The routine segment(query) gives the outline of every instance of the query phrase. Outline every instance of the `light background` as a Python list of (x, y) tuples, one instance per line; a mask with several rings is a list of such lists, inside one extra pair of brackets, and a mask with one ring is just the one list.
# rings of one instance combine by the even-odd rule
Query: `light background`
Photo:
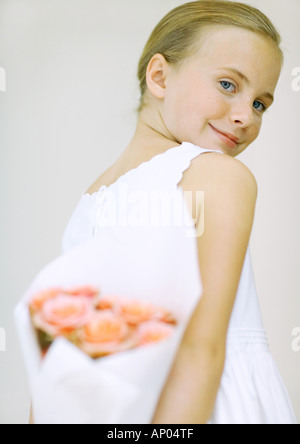
[[(136, 124), (135, 108), (138, 100), (138, 85), (136, 79), (137, 63), (145, 43), (154, 27), (167, 12), (186, 1), (162, 0), (0, 0), (0, 67), (4, 67), (7, 77), (6, 92), (0, 92), (0, 157), (1, 241), (0, 326), (7, 331), (7, 352), (0, 352), (0, 424), (18, 424), (27, 423), (30, 397), (22, 358), (12, 314), (14, 307), (39, 270), (60, 253), (62, 233), (82, 192), (118, 158), (130, 140)], [(285, 382), (300, 421), (300, 352), (292, 351), (292, 330), (300, 325), (300, 282), (299, 278), (300, 250), (299, 154), (300, 94), (292, 89), (292, 69), (300, 65), (300, 0), (260, 0), (248, 0), (249, 4), (258, 7), (269, 16), (281, 31), (286, 59), (273, 107), (266, 115), (261, 137), (239, 157), (253, 172), (259, 185), (259, 196), (251, 243), (251, 248), (257, 287), (272, 352)]]

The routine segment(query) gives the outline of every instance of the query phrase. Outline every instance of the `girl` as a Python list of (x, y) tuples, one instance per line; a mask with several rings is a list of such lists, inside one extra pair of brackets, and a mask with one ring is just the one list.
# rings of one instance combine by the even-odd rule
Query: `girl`
[[(120, 184), (147, 185), (150, 189), (163, 181), (186, 192), (193, 192), (193, 199), (186, 202), (191, 215), (196, 212), (195, 226), (198, 234), (193, 240), (197, 249), (197, 265), (201, 279), (203, 290), (184, 335), (152, 420), (153, 424), (178, 424), (295, 423), (295, 418), (286, 390), (270, 353), (259, 310), (249, 251), (249, 241), (253, 223), (258, 190), (255, 178), (246, 166), (236, 159), (258, 136), (261, 128), (263, 115), (272, 104), (283, 61), (279, 34), (266, 16), (253, 7), (228, 1), (196, 1), (176, 7), (158, 24), (147, 43), (138, 67), (141, 97), (136, 131), (130, 143), (116, 163), (99, 178), (82, 198), (65, 232), (63, 244), (65, 252), (99, 232), (105, 204), (109, 196), (108, 191), (113, 190), (118, 194)], [(153, 262), (159, 257), (160, 273), (167, 275), (171, 254), (162, 244), (156, 251), (145, 251), (145, 257), (153, 254)], [(174, 275), (174, 281), (188, 275), (192, 257), (181, 258), (178, 250), (178, 258), (172, 257), (172, 263), (177, 260), (183, 262), (180, 273)], [(204, 192), (205, 214), (203, 203), (196, 199), (196, 191)], [(122, 236), (121, 227), (114, 226), (118, 236)], [(199, 229), (204, 222), (205, 230)]]

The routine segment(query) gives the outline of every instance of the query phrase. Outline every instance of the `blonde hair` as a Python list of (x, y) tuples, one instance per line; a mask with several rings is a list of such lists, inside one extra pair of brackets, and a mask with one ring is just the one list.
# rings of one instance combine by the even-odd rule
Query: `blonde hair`
[(142, 111), (144, 104), (144, 97), (147, 89), (146, 74), (148, 65), (154, 55), (159, 54), (163, 55), (166, 61), (171, 64), (177, 64), (181, 62), (191, 54), (195, 45), (199, 38), (200, 31), (206, 27), (212, 25), (227, 25), (242, 28), (272, 39), (277, 46), (283, 63), (283, 53), (280, 47), (281, 39), (280, 35), (270, 20), (259, 10), (251, 6), (241, 3), (229, 1), (213, 0), (205, 1), (201, 0), (184, 4), (172, 10), (161, 20), (152, 33), (145, 47), (138, 66), (138, 78), (140, 86), (141, 97), (138, 112)]

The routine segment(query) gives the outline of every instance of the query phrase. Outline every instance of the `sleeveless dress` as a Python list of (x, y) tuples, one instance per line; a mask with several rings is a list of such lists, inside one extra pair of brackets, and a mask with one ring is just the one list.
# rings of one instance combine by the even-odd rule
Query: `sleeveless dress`
[[(195, 292), (201, 296), (201, 277), (197, 257), (196, 227), (187, 205), (185, 193), (178, 185), (193, 159), (204, 153), (219, 152), (201, 148), (185, 141), (181, 146), (176, 147), (156, 156), (120, 177), (113, 185), (101, 187), (99, 191), (91, 195), (83, 195), (65, 231), (63, 239), (63, 254), (94, 237), (103, 238), (103, 245), (107, 244), (108, 236), (112, 239), (111, 248), (117, 243), (127, 245), (130, 250), (128, 261), (128, 286), (143, 286), (146, 281), (152, 283), (145, 291), (154, 291), (161, 292), (161, 298), (168, 291), (174, 292), (174, 305), (176, 305), (176, 297), (184, 297), (185, 292)], [(214, 410), (210, 424), (296, 424), (296, 418), (286, 389), (269, 349), (268, 341), (263, 325), (254, 279), (249, 245), (248, 247), (228, 333), (226, 359), (225, 366)], [(154, 197), (163, 196), (164, 205), (159, 207)], [(156, 232), (156, 227), (164, 224), (165, 228)], [(118, 261), (114, 265), (118, 281)], [(174, 204), (168, 207), (165, 202)], [(134, 276), (129, 275), (134, 269)]]

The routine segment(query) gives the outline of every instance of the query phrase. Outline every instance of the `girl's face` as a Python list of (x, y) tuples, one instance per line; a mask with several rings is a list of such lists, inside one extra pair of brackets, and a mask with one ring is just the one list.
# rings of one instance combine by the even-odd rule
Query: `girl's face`
[(244, 151), (258, 136), (261, 128), (263, 115), (272, 103), (275, 90), (281, 70), (281, 61), (278, 49), (273, 41), (259, 35), (243, 29), (225, 26), (214, 26), (207, 29), (204, 38), (204, 42), (197, 53), (183, 62), (179, 67), (170, 65), (165, 83), (165, 94), (160, 111), (168, 132), (179, 142), (187, 141), (207, 149), (220, 150), (233, 157)]

